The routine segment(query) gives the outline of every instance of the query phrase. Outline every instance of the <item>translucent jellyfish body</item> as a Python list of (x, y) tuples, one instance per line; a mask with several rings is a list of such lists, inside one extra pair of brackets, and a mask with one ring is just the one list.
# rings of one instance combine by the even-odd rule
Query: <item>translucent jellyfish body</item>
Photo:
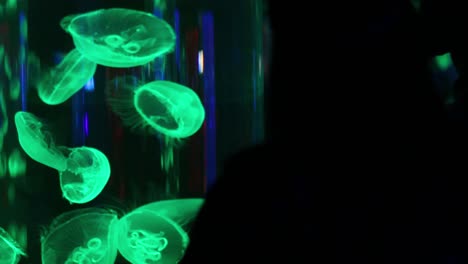
[(92, 264), (96, 263), (103, 264), (114, 264), (117, 254), (115, 231), (117, 221), (117, 214), (113, 211), (97, 208), (91, 208), (89, 209), (80, 209), (68, 212), (57, 217), (50, 226), (48, 232), (41, 238), (41, 246), (42, 264)]
[[(109, 96), (108, 100), (114, 112), (121, 117), (123, 121), (127, 126), (139, 128), (150, 128), (166, 136), (173, 138), (185, 138), (190, 136), (197, 132), (201, 127), (204, 121), (205, 115), (205, 110), (197, 94), (191, 89), (185, 86), (169, 81), (155, 81), (139, 86), (135, 90), (128, 79), (124, 79), (124, 84), (118, 87), (123, 90), (116, 93), (122, 96), (116, 97)], [(134, 112), (138, 115), (133, 114)]]
[(24, 252), (12, 237), (2, 228), (0, 228), (0, 264), (14, 264), (18, 263), (22, 255), (26, 255)]
[(61, 171), (66, 169), (66, 157), (55, 145), (53, 138), (49, 130), (46, 129), (43, 122), (38, 117), (31, 113), (22, 111), (20, 111), (15, 114), (15, 123), (18, 135), (20, 145), (27, 155), (34, 160), (42, 164)]
[(75, 46), (85, 57), (94, 62), (104, 66), (122, 68), (138, 66), (143, 65), (164, 54), (172, 51), (175, 45), (175, 34), (172, 28), (169, 24), (149, 13), (129, 9), (117, 8), (102, 9), (82, 14), (68, 16), (62, 19), (61, 24), (62, 28), (72, 36)]
[(94, 75), (97, 67), (97, 64), (87, 59), (77, 50), (73, 48), (65, 57), (60, 64), (53, 68), (46, 74), (42, 77), (37, 85), (38, 95), (43, 102), (50, 105), (56, 105), (64, 102), (67, 100), (82, 88)]
[(201, 128), (205, 118), (205, 110), (198, 96), (192, 89), (176, 83), (168, 81), (155, 81), (145, 84), (141, 84), (133, 77), (116, 78), (112, 87), (108, 87), (107, 92), (107, 99), (112, 109), (122, 120), (124, 125), (154, 134), (159, 134), (164, 136), (164, 145), (161, 156), (161, 166), (166, 172), (173, 166), (174, 146), (177, 140), (191, 136)]
[(26, 172), (27, 165), (26, 162), (18, 148), (14, 148), (10, 154), (9, 158), (8, 159), (8, 169), (11, 177), (14, 178), (24, 175)]
[(149, 264), (153, 263), (170, 264), (176, 263), (182, 258), (189, 243), (188, 229), (203, 203), (203, 199), (175, 199), (151, 203), (138, 208), (129, 213), (120, 219), (117, 226), (118, 232), (118, 250), (123, 257), (133, 264), (142, 263)]
[(96, 149), (88, 147), (69, 148), (70, 153), (66, 163), (66, 169), (59, 172), (60, 184), (63, 195), (70, 203), (84, 204), (90, 201), (97, 197), (102, 191), (106, 185), (110, 177), (111, 171), (108, 159), (102, 152)]

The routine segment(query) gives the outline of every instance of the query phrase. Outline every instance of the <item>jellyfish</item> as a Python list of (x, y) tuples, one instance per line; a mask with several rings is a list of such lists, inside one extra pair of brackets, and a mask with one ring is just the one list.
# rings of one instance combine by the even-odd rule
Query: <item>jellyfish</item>
[(21, 87), (20, 81), (18, 77), (14, 76), (13, 78), (9, 80), (10, 100), (14, 101), (19, 99)]
[(10, 65), (10, 60), (8, 55), (6, 54), (4, 54), (3, 62), (4, 72), (8, 80), (11, 80), (13, 75), (11, 66)]
[(67, 33), (70, 33), (68, 27), (69, 29), (70, 22), (76, 17), (80, 15), (81, 14), (70, 14), (72, 15), (68, 15), (62, 18), (59, 23), (61, 28)]
[(118, 220), (117, 215), (114, 211), (101, 208), (87, 208), (85, 209), (79, 209), (67, 212), (57, 217), (50, 226), (48, 232), (41, 237), (41, 246), (42, 264), (114, 264), (117, 255), (116, 238), (116, 224)]
[(31, 113), (23, 111), (18, 111), (15, 115), (14, 119), (18, 135), (19, 143), (22, 148), (29, 157), (42, 164), (60, 171), (66, 170), (66, 158), (63, 152), (56, 146), (50, 131), (45, 127), (44, 123), (38, 117)]
[(105, 154), (95, 148), (87, 147), (69, 148), (70, 153), (68, 156), (66, 163), (66, 169), (59, 172), (61, 190), (65, 199), (66, 199), (71, 203), (81, 204), (89, 202), (98, 196), (104, 188), (109, 180), (111, 171), (108, 159)]
[(117, 225), (118, 234), (117, 243), (117, 247), (120, 254), (131, 263), (135, 264), (144, 263), (155, 263), (168, 264), (177, 263), (184, 255), (189, 242), (189, 238), (188, 233), (190, 226), (197, 214), (204, 201), (201, 197), (191, 199), (177, 199), (161, 201), (148, 204), (135, 209), (120, 219)]
[(161, 163), (166, 170), (172, 165), (173, 155), (173, 149), (178, 140), (189, 137), (196, 133), (201, 127), (204, 121), (205, 115), (205, 111), (201, 101), (197, 94), (191, 89), (182, 85), (168, 81), (155, 81), (140, 85), (137, 80), (132, 77), (126, 77), (114, 80), (116, 88), (110, 87), (107, 91), (107, 100), (112, 109), (122, 120), (124, 124), (134, 129), (156, 133), (163, 136), (165, 144), (161, 158)]
[(0, 264), (17, 264), (22, 256), (26, 256), (25, 252), (23, 250), (18, 244), (4, 229), (0, 227)]
[(158, 214), (170, 219), (175, 222), (187, 232), (191, 229), (191, 225), (198, 214), (199, 211), (204, 202), (204, 198), (186, 198), (184, 199), (175, 199), (163, 200), (155, 202), (149, 203), (139, 207), (138, 210), (146, 210), (151, 211)]
[(37, 84), (38, 94), (41, 100), (45, 103), (51, 105), (56, 105), (64, 102), (67, 100), (77, 92), (92, 78), (96, 71), (97, 64), (87, 59), (77, 50), (73, 48), (65, 57), (60, 64), (53, 68), (43, 76)]
[(171, 26), (166, 22), (149, 13), (135, 10), (119, 8), (113, 8), (109, 9), (103, 9), (76, 15), (70, 15), (63, 18), (60, 23), (61, 27), (72, 36), (76, 48), (88, 59), (98, 64), (109, 67), (124, 68), (139, 66), (146, 64), (158, 57), (173, 51), (175, 44), (175, 33)]
[(15, 178), (19, 176), (25, 175), (27, 165), (26, 162), (18, 148), (14, 148), (12, 152), (10, 154), (8, 160), (8, 167), (9, 173), (12, 178)]

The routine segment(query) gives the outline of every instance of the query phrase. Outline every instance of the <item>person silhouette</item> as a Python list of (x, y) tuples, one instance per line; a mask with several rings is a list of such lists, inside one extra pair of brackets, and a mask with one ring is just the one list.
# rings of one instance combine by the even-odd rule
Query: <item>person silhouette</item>
[[(191, 240), (181, 264), (210, 262), (272, 263), (466, 263), (466, 195), (458, 171), (462, 169), (463, 157), (453, 154), (455, 140), (448, 140), (451, 131), (443, 104), (432, 88), (431, 77), (426, 64), (428, 59), (444, 50), (426, 41), (430, 35), (426, 22), (416, 12), (408, 1), (315, 1), (308, 7), (276, 1), (269, 1), (270, 17), (274, 39), (270, 83), (272, 92), (270, 114), (272, 134), (266, 142), (240, 152), (226, 161), (217, 181), (210, 191), (190, 233)], [(285, 14), (294, 14), (288, 19)]]

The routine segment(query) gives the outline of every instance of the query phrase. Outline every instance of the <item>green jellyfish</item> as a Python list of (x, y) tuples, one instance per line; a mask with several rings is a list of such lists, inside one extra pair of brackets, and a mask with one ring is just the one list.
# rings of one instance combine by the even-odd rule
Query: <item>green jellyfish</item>
[(10, 154), (8, 160), (8, 168), (10, 176), (10, 177), (14, 178), (25, 175), (26, 171), (27, 164), (25, 159), (19, 150), (20, 149), (14, 148), (12, 152)]
[(155, 81), (140, 85), (137, 80), (131, 77), (125, 77), (114, 80), (115, 87), (110, 87), (107, 91), (107, 100), (112, 109), (122, 120), (124, 124), (135, 129), (163, 135), (166, 146), (162, 159), (163, 165), (170, 167), (173, 153), (173, 148), (175, 141), (192, 136), (201, 128), (205, 118), (205, 111), (202, 102), (196, 93), (191, 89), (185, 86), (169, 81)]
[(0, 227), (0, 264), (14, 264), (18, 263), (22, 255), (25, 256), (27, 255), (25, 253), (18, 244), (4, 229)]
[(19, 99), (21, 88), (21, 86), (20, 81), (18, 77), (14, 76), (13, 78), (9, 80), (10, 99), (10, 100), (14, 101)]
[(158, 57), (174, 50), (175, 42), (175, 34), (171, 26), (166, 22), (149, 13), (129, 9), (117, 8), (103, 9), (76, 15), (71, 15), (63, 18), (60, 24), (62, 28), (72, 36), (76, 48), (88, 59), (96, 63), (104, 66), (120, 68), (134, 67), (146, 64)]
[(91, 208), (87, 209), (78, 209), (63, 214), (56, 218), (51, 225), (48, 232), (41, 237), (41, 246), (42, 264), (91, 264), (95, 263), (100, 264), (114, 264), (117, 255), (116, 240), (115, 236), (116, 232), (115, 228), (118, 220), (116, 213), (107, 209), (97, 208)]
[(11, 80), (13, 76), (13, 74), (12, 69), (10, 65), (10, 60), (8, 55), (6, 54), (4, 54), (3, 62), (4, 72), (8, 80)]
[(65, 57), (60, 64), (50, 70), (47, 74), (43, 75), (37, 85), (38, 95), (43, 102), (50, 105), (56, 105), (64, 102), (67, 100), (77, 92), (92, 78), (96, 71), (97, 64), (87, 59), (77, 50), (73, 48)]
[(81, 204), (89, 202), (98, 196), (102, 191), (106, 185), (110, 177), (111, 171), (108, 158), (99, 150), (89, 147), (69, 148), (70, 153), (68, 156), (66, 163), (66, 169), (59, 172), (61, 190), (65, 199), (66, 199), (71, 203)]
[(117, 226), (118, 231), (117, 246), (119, 253), (132, 264), (147, 263), (153, 263), (170, 264), (177, 263), (184, 255), (189, 242), (188, 232), (191, 224), (195, 218), (202, 205), (204, 200), (200, 198), (192, 199), (175, 199), (151, 203), (137, 208), (120, 219)]
[(52, 136), (49, 130), (45, 127), (44, 123), (38, 117), (31, 113), (23, 111), (19, 111), (15, 115), (14, 119), (18, 135), (19, 143), (22, 148), (29, 157), (42, 164), (60, 171), (65, 170), (67, 165), (66, 158), (63, 152), (56, 147)]

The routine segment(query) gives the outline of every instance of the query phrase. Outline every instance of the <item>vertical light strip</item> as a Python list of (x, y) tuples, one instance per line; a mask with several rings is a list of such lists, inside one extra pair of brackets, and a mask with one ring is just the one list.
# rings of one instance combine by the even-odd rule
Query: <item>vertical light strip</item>
[(176, 9), (174, 12), (174, 30), (176, 35), (175, 54), (175, 59), (177, 68), (180, 72), (180, 15), (179, 10)]
[(215, 79), (215, 62), (214, 55), (215, 57), (214, 36), (214, 19), (213, 14), (209, 12), (206, 12), (201, 14), (202, 30), (202, 45), (204, 61), (204, 68), (203, 79), (204, 87), (203, 100), (206, 112), (205, 133), (205, 147), (206, 181), (206, 188), (208, 189), (212, 186), (216, 179), (217, 169), (216, 144), (216, 102)]
[(20, 60), (20, 78), (21, 100), (21, 107), (22, 111), (26, 111), (27, 99), (27, 86), (28, 88), (27, 79), (27, 52), (27, 20), (25, 14), (22, 12), (20, 12), (19, 15), (20, 34), (19, 35), (20, 49), (20, 53), (22, 52), (24, 56)]

